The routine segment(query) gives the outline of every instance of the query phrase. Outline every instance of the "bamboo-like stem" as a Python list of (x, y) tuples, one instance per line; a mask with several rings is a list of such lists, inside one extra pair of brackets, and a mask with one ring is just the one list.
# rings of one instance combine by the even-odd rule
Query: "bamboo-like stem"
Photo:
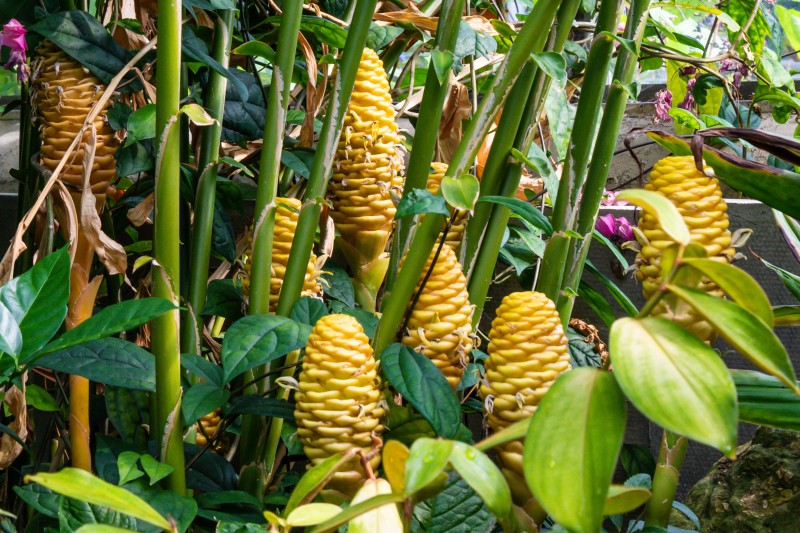
[[(199, 315), (205, 305), (211, 248), (213, 222), (216, 199), (216, 173), (227, 79), (213, 69), (210, 73), (205, 98), (207, 113), (218, 122), (203, 129), (198, 165), (200, 176), (198, 180), (191, 240), (190, 277), (188, 292), (188, 308), (185, 314), (184, 326), (181, 332), (181, 352), (201, 355), (201, 342), (203, 331), (203, 323)], [(221, 10), (217, 21), (213, 46), (213, 57), (227, 69), (232, 41), (234, 10)]]
[[(444, 179), (463, 174), (471, 164), (500, 107), (505, 100), (514, 82), (520, 74), (532, 51), (541, 51), (561, 0), (540, 0), (526, 20), (504, 60), (500, 65), (490, 88), (482, 100), (476, 113), (469, 123), (462, 139), (454, 153)], [(391, 292), (384, 297), (381, 317), (373, 341), (373, 346), (377, 359), (387, 346), (393, 342), (427, 258), (431, 251), (444, 221), (444, 215), (428, 214), (415, 234), (410, 247), (415, 252), (407, 257)]]
[[(180, 265), (180, 161), (179, 130), (173, 127), (179, 111), (180, 87), (175, 74), (180, 72), (181, 58), (181, 25), (182, 1), (159, 0), (157, 64), (158, 68), (157, 84), (156, 131), (161, 141), (158, 148), (155, 189), (154, 242), (154, 256), (156, 263), (153, 278), (153, 295), (178, 304), (178, 296)], [(180, 348), (179, 339), (180, 313), (176, 309), (152, 321), (151, 347), (156, 360), (155, 431), (162, 461), (175, 469), (166, 479), (167, 487), (181, 495), (185, 493), (184, 452), (182, 437)]]
[(668, 528), (672, 505), (677, 488), (680, 472), (688, 445), (688, 439), (664, 430), (661, 445), (658, 461), (652, 482), (652, 495), (647, 504), (645, 512), (645, 527), (651, 527)]
[[(416, 130), (407, 169), (403, 193), (403, 198), (414, 189), (425, 189), (438, 137), (439, 126), (442, 118), (442, 109), (449, 89), (450, 73), (441, 83), (434, 68), (430, 68), (427, 74), (423, 97), (420, 107)], [(452, 53), (456, 43), (465, 0), (448, 0), (443, 7), (439, 20), (434, 49), (442, 53)], [(391, 291), (399, 266), (400, 261), (407, 248), (411, 229), (415, 223), (412, 216), (398, 220), (392, 243), (392, 251), (386, 279), (386, 290)]]
[(359, 0), (356, 4), (352, 22), (349, 28), (345, 46), (340, 63), (338, 75), (333, 88), (316, 151), (304, 197), (304, 204), (300, 213), (291, 249), (277, 309), (277, 314), (287, 316), (300, 296), (308, 263), (312, 249), (331, 169), (330, 164), (333, 160), (344, 121), (347, 106), (353, 91), (356, 76), (377, 0)]
[[(285, 117), (290, 99), (290, 91), (302, 15), (302, 2), (290, 2), (285, 4), (281, 19), (276, 56), (269, 93), (269, 98), (266, 112), (263, 148), (261, 154), (255, 211), (256, 215), (253, 230), (253, 244), (250, 275), (249, 314), (263, 314), (269, 312), (269, 304), (274, 223), (276, 214), (275, 201), (277, 194), (283, 145)], [(270, 440), (265, 444), (262, 439), (265, 429), (265, 419), (259, 416), (245, 416), (243, 420), (241, 446), (241, 463), (248, 472), (244, 472), (240, 479), (240, 488), (260, 497), (265, 485), (265, 474), (270, 470), (271, 464), (260, 465), (256, 463), (272, 445)], [(277, 431), (278, 441), (274, 443), (274, 449), (278, 447), (282, 419), (273, 419), (270, 428), (270, 433)], [(255, 369), (254, 374), (265, 374), (266, 368)], [(255, 390), (263, 392), (264, 387), (256, 385)]]
[[(590, 156), (596, 135), (597, 118), (600, 112), (608, 69), (615, 42), (606, 32), (615, 32), (619, 13), (619, 0), (604, 0), (601, 5), (594, 41), (587, 59), (586, 72), (577, 110), (552, 218), (554, 233), (547, 245), (542, 262), (541, 274), (536, 287), (557, 304), (561, 297), (560, 291), (566, 268), (570, 238), (565, 232), (574, 228), (577, 217), (578, 195), (586, 179)], [(604, 132), (601, 138), (611, 138), (610, 133), (600, 128)]]
[[(624, 47), (620, 47), (614, 74), (614, 80), (607, 97), (599, 130), (603, 132), (597, 140), (591, 159), (586, 180), (583, 185), (577, 219), (571, 228), (579, 234), (581, 238), (571, 237), (565, 263), (568, 267), (561, 286), (563, 297), (558, 300), (557, 307), (564, 323), (568, 323), (590, 245), (592, 240), (591, 236), (599, 208), (629, 96), (626, 86), (633, 80), (637, 65), (637, 57)], [(632, 3), (625, 31), (625, 37), (634, 40), (638, 46), (641, 42), (643, 34), (641, 28), (643, 16), (650, 4), (650, 0), (636, 0)]]

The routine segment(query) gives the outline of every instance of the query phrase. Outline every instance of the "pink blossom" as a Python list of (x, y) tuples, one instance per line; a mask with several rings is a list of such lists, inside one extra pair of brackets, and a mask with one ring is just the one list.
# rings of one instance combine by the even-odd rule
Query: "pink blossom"
[(732, 84), (737, 88), (739, 88), (744, 77), (746, 77), (749, 73), (749, 68), (743, 62), (728, 58), (723, 61), (720, 67), (720, 72), (733, 72), (733, 77)]
[(621, 242), (625, 242), (633, 240), (633, 229), (631, 223), (625, 217), (617, 218), (617, 223), (618, 225), (616, 234), (620, 241)]
[(601, 205), (608, 206), (623, 206), (628, 205), (628, 202), (622, 201), (616, 199), (616, 192), (611, 190), (604, 189), (603, 196), (601, 201)]
[(669, 114), (672, 104), (672, 94), (668, 89), (664, 89), (656, 93), (654, 123), (661, 121), (668, 122), (672, 120)]
[(617, 244), (628, 241), (633, 240), (633, 233), (631, 223), (624, 217), (618, 218), (609, 213), (609, 214), (599, 217), (594, 228), (601, 234)]
[(690, 110), (694, 105), (695, 101), (693, 95), (693, 89), (696, 82), (696, 78), (691, 78), (687, 83), (686, 92), (687, 90), (684, 100), (677, 106), (683, 109)]
[(0, 47), (4, 46), (10, 48), (10, 58), (3, 68), (10, 69), (17, 67), (17, 75), (19, 83), (24, 83), (27, 78), (27, 73), (26, 57), (27, 45), (25, 37), (27, 30), (15, 19), (11, 19), (8, 23), (3, 26), (3, 30), (0, 34)]
[(616, 219), (613, 214), (608, 214), (598, 218), (596, 222), (595, 229), (597, 229), (599, 233), (608, 238), (612, 238), (616, 232)]

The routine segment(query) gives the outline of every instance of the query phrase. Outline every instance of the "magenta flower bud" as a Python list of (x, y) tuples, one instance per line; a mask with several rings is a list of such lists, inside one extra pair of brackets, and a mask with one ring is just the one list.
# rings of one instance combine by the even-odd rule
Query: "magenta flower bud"
[(687, 91), (684, 100), (677, 106), (683, 109), (690, 110), (694, 105), (695, 101), (693, 95), (693, 89), (696, 82), (696, 78), (691, 78), (687, 84)]
[(3, 67), (9, 70), (17, 67), (17, 78), (20, 83), (24, 83), (27, 79), (28, 72), (26, 62), (26, 56), (27, 44), (25, 38), (27, 31), (16, 19), (11, 19), (8, 23), (3, 26), (3, 30), (0, 34), (0, 47), (4, 46), (10, 48), (10, 55), (9, 60)]
[(616, 219), (613, 214), (610, 213), (597, 219), (595, 227), (599, 233), (607, 238), (611, 239), (615, 235), (616, 231)]
[(617, 228), (616, 235), (619, 241), (619, 242), (623, 242), (632, 241), (634, 237), (632, 225), (630, 223), (625, 217), (621, 217), (616, 220), (617, 224)]

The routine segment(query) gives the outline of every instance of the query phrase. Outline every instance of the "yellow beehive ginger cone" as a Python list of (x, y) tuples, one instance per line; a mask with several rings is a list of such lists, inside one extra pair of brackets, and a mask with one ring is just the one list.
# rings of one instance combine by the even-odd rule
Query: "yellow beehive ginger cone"
[[(293, 198), (277, 198), (273, 238), (269, 304), (270, 312), (275, 313), (289, 258), (290, 251), (295, 233), (301, 205), (300, 200)], [(312, 252), (307, 266), (302, 293), (303, 296), (311, 296), (317, 294), (321, 291), (317, 266), (317, 258)], [(249, 296), (249, 276), (251, 272), (252, 262), (253, 228), (247, 229), (248, 253), (244, 265), (243, 291), (246, 297)]]
[[(462, 241), (467, 219), (467, 211), (460, 211), (456, 217), (447, 233), (445, 240), (446, 244), (451, 247), (457, 253)], [(435, 194), (439, 189), (443, 178), (448, 167), (447, 163), (436, 162), (431, 163), (431, 171), (428, 178), (427, 187), (428, 191)]]
[[(559, 315), (553, 302), (542, 293), (528, 291), (513, 293), (505, 297), (498, 308), (489, 334), (488, 357), (485, 363), (485, 379), (480, 390), (488, 426), (495, 432), (533, 415), (541, 399), (559, 375), (571, 368), (566, 338)], [(522, 467), (523, 442), (519, 439), (496, 448), (503, 469), (523, 480), (521, 486), (525, 486)]]
[[(431, 275), (425, 284), (408, 321), (408, 330), (402, 339), (402, 343), (420, 352), (430, 359), (443, 373), (452, 387), (457, 390), (463, 376), (473, 344), (472, 333), (472, 322), (473, 308), (469, 301), (466, 279), (453, 250), (446, 243), (442, 248)], [(430, 268), (436, 251), (435, 246), (429, 257), (416, 288), (415, 294)]]
[[(196, 445), (203, 447), (208, 443), (208, 440), (214, 438), (217, 434), (220, 428), (221, 422), (221, 408), (219, 408), (202, 417), (196, 422), (197, 428), (195, 441)], [(219, 452), (224, 451), (226, 443), (218, 438), (214, 446), (214, 451)]]
[[(49, 171), (54, 170), (84, 123), (87, 116), (97, 104), (105, 88), (101, 81), (50, 41), (45, 40), (37, 49), (37, 57), (34, 61), (32, 71), (32, 91), (31, 101), (36, 113), (42, 145), (40, 164)], [(105, 194), (109, 184), (116, 177), (116, 161), (114, 157), (118, 144), (112, 129), (107, 123), (105, 114), (110, 102), (106, 102), (93, 124), (96, 130), (96, 140), (94, 158), (90, 179), (92, 191), (97, 195)], [(77, 146), (60, 175), (62, 180), (78, 188), (83, 187), (83, 155), (91, 132), (87, 131), (83, 136), (83, 143)]]
[(403, 164), (399, 148), (401, 141), (387, 77), (380, 59), (374, 51), (367, 48), (363, 53), (352, 96), (347, 111), (333, 164), (333, 172), (328, 191), (332, 207), (331, 215), (344, 243), (342, 247), (356, 279), (360, 281), (373, 292), (377, 292), (388, 265), (388, 258), (385, 252), (392, 230), (396, 208), (391, 194), (398, 196), (402, 193), (403, 179), (401, 175)]
[[(653, 168), (646, 189), (663, 195), (675, 205), (691, 233), (691, 242), (703, 246), (710, 259), (731, 262), (736, 252), (731, 245), (732, 240), (726, 206), (718, 179), (697, 170), (693, 156), (674, 156), (661, 159)], [(644, 297), (650, 298), (657, 290), (661, 282), (661, 257), (665, 250), (674, 243), (660, 226), (655, 216), (644, 211), (638, 227), (637, 238), (641, 247), (636, 259), (638, 279), (642, 281)], [(673, 298), (667, 298), (652, 313), (675, 321), (705, 341), (714, 340), (714, 330), (709, 324), (701, 319), (699, 314), (688, 305)], [(700, 282), (700, 288), (713, 295), (722, 296), (722, 291), (707, 278)]]
[[(381, 422), (384, 412), (381, 402), (380, 379), (369, 339), (356, 319), (348, 315), (336, 314), (323, 317), (316, 323), (308, 340), (299, 377), (299, 390), (296, 394), (295, 415), (298, 435), (306, 455), (314, 465), (335, 454), (357, 448), (366, 452), (379, 443), (384, 428)], [(356, 493), (366, 477), (358, 456), (335, 475), (329, 487), (350, 496)], [(380, 464), (380, 455), (376, 453), (371, 457), (370, 464), (374, 470)]]

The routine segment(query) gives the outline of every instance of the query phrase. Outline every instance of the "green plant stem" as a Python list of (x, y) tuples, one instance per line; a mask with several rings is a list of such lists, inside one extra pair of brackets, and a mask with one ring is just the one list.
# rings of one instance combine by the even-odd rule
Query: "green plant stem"
[(645, 527), (655, 527), (668, 528), (672, 504), (676, 493), (680, 472), (688, 446), (688, 439), (665, 430), (664, 429), (658, 461), (652, 482), (652, 495), (647, 504), (645, 514)]
[[(564, 296), (556, 304), (564, 324), (568, 323), (592, 239), (592, 233), (604, 190), (629, 96), (626, 86), (631, 83), (636, 72), (637, 57), (621, 45), (617, 60), (613, 79), (604, 108), (599, 131), (603, 132), (597, 140), (591, 159), (586, 180), (582, 188), (580, 205), (576, 223), (572, 227), (581, 237), (570, 237), (565, 264), (568, 268), (561, 285)], [(636, 0), (632, 3), (625, 31), (625, 37), (635, 41), (639, 47), (644, 32), (640, 28), (643, 16), (650, 4), (650, 0)]]
[[(450, 69), (445, 79), (440, 81), (435, 69), (431, 67), (428, 71), (417, 124), (423, 126), (416, 129), (406, 174), (403, 194), (403, 198), (414, 189), (425, 189), (437, 141), (444, 103), (449, 89)], [(464, 4), (464, 0), (448, 0), (443, 7), (439, 20), (434, 49), (444, 54), (451, 54), (456, 44)], [(411, 230), (415, 222), (412, 216), (398, 220), (392, 243), (392, 252), (386, 279), (386, 290), (391, 291), (399, 266), (400, 261), (407, 248)]]
[[(157, 76), (156, 130), (161, 141), (155, 189), (154, 242), (154, 256), (158, 266), (154, 267), (153, 295), (179, 304), (177, 292), (179, 286), (180, 258), (180, 138), (173, 126), (179, 110), (180, 85), (174, 74), (180, 72), (181, 56), (181, 26), (182, 2), (172, 0), (159, 0), (157, 64), (160, 75)], [(160, 450), (161, 460), (173, 468), (173, 472), (166, 478), (166, 486), (181, 495), (185, 494), (184, 455), (182, 436), (182, 416), (180, 412), (181, 392), (181, 376), (179, 338), (180, 315), (176, 309), (152, 321), (152, 349), (156, 365), (156, 407), (155, 434)]]
[(339, 65), (339, 72), (332, 91), (304, 196), (304, 205), (300, 213), (277, 308), (277, 314), (287, 316), (300, 296), (308, 263), (314, 242), (331, 168), (330, 164), (333, 160), (344, 121), (347, 106), (353, 91), (356, 76), (377, 0), (360, 0), (356, 5), (352, 23), (349, 28), (345, 47)]
[[(182, 352), (201, 355), (201, 341), (203, 334), (203, 323), (199, 315), (205, 305), (211, 249), (212, 232), (216, 198), (216, 173), (227, 80), (224, 76), (212, 70), (209, 75), (209, 81), (206, 91), (206, 111), (218, 122), (203, 129), (198, 165), (199, 176), (194, 211), (194, 224), (192, 229), (191, 244), (190, 280), (188, 290), (188, 308), (185, 314), (185, 324), (182, 330)], [(234, 10), (221, 10), (217, 22), (212, 52), (214, 59), (227, 68), (231, 45)]]
[[(601, 5), (594, 41), (587, 59), (586, 71), (567, 153), (552, 218), (554, 233), (548, 242), (542, 262), (537, 288), (557, 304), (562, 296), (560, 292), (569, 253), (570, 237), (564, 233), (572, 229), (577, 218), (578, 194), (586, 179), (590, 156), (597, 132), (596, 126), (602, 103), (610, 60), (613, 53), (615, 41), (606, 32), (615, 32), (619, 11), (619, 0), (604, 0)], [(616, 144), (616, 134), (613, 138), (601, 128), (604, 132), (601, 138), (609, 138)]]
[[(504, 60), (499, 66), (492, 84), (482, 100), (476, 113), (470, 121), (461, 141), (454, 152), (445, 177), (460, 176), (471, 165), (483, 139), (489, 130), (500, 107), (505, 100), (514, 82), (520, 74), (531, 52), (541, 51), (547, 36), (547, 29), (552, 25), (560, 0), (540, 0), (526, 20)], [(373, 346), (377, 359), (387, 346), (393, 342), (428, 256), (444, 223), (444, 215), (428, 214), (418, 228), (410, 246), (414, 253), (407, 256), (392, 291), (384, 296), (381, 316), (373, 341)]]
[[(261, 153), (255, 209), (256, 219), (254, 223), (250, 278), (249, 314), (264, 314), (270, 311), (269, 304), (274, 224), (276, 211), (275, 207), (283, 146), (285, 117), (290, 99), (291, 83), (298, 42), (302, 12), (302, 2), (290, 2), (285, 4), (281, 20), (272, 81), (270, 85), (268, 105), (266, 110), (263, 148)], [(263, 439), (265, 419), (259, 416), (245, 416), (242, 424), (241, 463), (253, 472), (243, 476), (239, 487), (259, 497), (264, 485), (265, 468), (256, 464), (270, 446), (264, 447)], [(274, 427), (280, 437), (281, 419), (273, 419), (270, 432)], [(267, 369), (264, 367), (254, 370), (254, 374), (264, 374)], [(266, 383), (259, 383), (256, 388), (261, 393), (266, 387)], [(266, 464), (266, 473), (271, 465)]]

